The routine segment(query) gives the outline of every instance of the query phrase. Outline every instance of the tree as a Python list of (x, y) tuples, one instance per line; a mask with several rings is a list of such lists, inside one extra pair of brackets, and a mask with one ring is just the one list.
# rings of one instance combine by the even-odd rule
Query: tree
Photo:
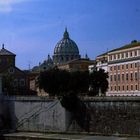
[(92, 97), (93, 95), (95, 96), (99, 94), (99, 88), (104, 95), (107, 90), (108, 86), (108, 82), (107, 77), (108, 79), (108, 73), (106, 73), (103, 69), (95, 70), (91, 73), (89, 75), (89, 72), (82, 72), (78, 71), (74, 72), (69, 72), (65, 70), (61, 70), (57, 68), (53, 68), (53, 69), (48, 70), (40, 73), (39, 80), (39, 87), (40, 89), (44, 89), (50, 96), (63, 96), (71, 94), (80, 95), (83, 93), (87, 93), (90, 85), (90, 86), (92, 90)]
[(3, 92), (5, 92), (5, 94), (12, 95), (14, 94), (14, 84), (13, 83), (14, 79), (13, 75), (8, 74), (4, 74), (6, 75), (3, 75), (2, 80), (2, 86), (3, 90), (2, 88)]
[(68, 90), (71, 90), (76, 93), (80, 95), (83, 93), (87, 93), (88, 92), (89, 82), (89, 72), (87, 71), (82, 72), (80, 71), (74, 71), (76, 72), (71, 72), (70, 75), (70, 79), (71, 83), (70, 81), (69, 86), (70, 89)]
[(40, 89), (44, 89), (45, 92), (49, 93), (50, 96), (56, 96), (54, 95), (60, 96), (64, 94), (66, 91), (67, 93), (68, 88), (68, 84), (67, 84), (69, 80), (69, 74), (68, 72), (64, 70), (60, 70), (56, 68), (54, 68), (43, 72), (41, 72), (38, 81), (39, 79), (39, 87)]
[(59, 96), (61, 101), (62, 105), (68, 109), (69, 107), (69, 110), (73, 110), (70, 108), (75, 108), (72, 106), (76, 106), (76, 102), (78, 102), (78, 95), (81, 95), (81, 93), (86, 93), (88, 92), (89, 82), (89, 73), (87, 72), (82, 72), (78, 71), (74, 72), (69, 72), (65, 70), (62, 70), (55, 68), (48, 70), (40, 73), (39, 80), (39, 87), (40, 89), (44, 89), (50, 96)]
[(91, 89), (92, 89), (90, 93), (92, 93), (90, 94), (95, 96), (98, 95), (100, 89), (103, 95), (104, 94), (105, 94), (106, 90), (107, 92), (108, 86), (108, 82), (107, 77), (108, 79), (108, 73), (103, 70), (104, 69), (100, 69), (98, 70), (94, 70), (90, 75), (90, 83)]
[(48, 70), (40, 73), (39, 80), (39, 88), (44, 90), (49, 93), (50, 96), (56, 96), (54, 95), (61, 96), (74, 92), (72, 93), (75, 93), (77, 95), (88, 91), (89, 81), (89, 73), (87, 72), (79, 72), (81, 71), (73, 72), (69, 72), (65, 70), (62, 70), (55, 68)]

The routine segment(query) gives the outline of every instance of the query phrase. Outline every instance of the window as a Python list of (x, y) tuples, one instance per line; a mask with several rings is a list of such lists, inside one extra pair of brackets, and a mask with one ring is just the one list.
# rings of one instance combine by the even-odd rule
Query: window
[(135, 51), (135, 56), (137, 56), (137, 51)]
[(118, 54), (118, 59), (120, 59), (120, 54)]
[(118, 66), (118, 70), (120, 70), (120, 66)]
[(7, 62), (9, 63), (9, 58), (7, 58)]
[(110, 67), (110, 71), (112, 71), (112, 67)]
[(120, 86), (118, 86), (118, 90), (120, 91)]
[(14, 79), (13, 85), (14, 87), (18, 86), (18, 80), (16, 79)]
[(121, 57), (124, 58), (124, 53), (123, 54), (122, 52)]
[(110, 60), (112, 60), (112, 55), (110, 55)]
[(131, 90), (133, 90), (133, 85), (131, 85)]
[(139, 73), (135, 72), (135, 80), (139, 79), (138, 78), (138, 74)]
[(12, 67), (10, 67), (8, 71), (10, 72), (8, 73), (14, 73), (15, 69)]
[(122, 69), (124, 69), (124, 65), (122, 65)]
[(112, 81), (112, 75), (110, 75), (110, 81)]
[(134, 56), (133, 55), (132, 51), (131, 53), (130, 51), (130, 57)]
[(129, 90), (129, 86), (127, 84), (127, 90)]
[(126, 75), (126, 79), (128, 82), (128, 72)]
[(114, 59), (116, 59), (116, 55), (114, 55)]
[(124, 81), (124, 74), (122, 74), (122, 81)]
[(138, 85), (135, 85), (135, 90), (138, 90)]
[(126, 57), (128, 57), (128, 52), (126, 52)]
[(114, 75), (114, 81), (116, 81), (116, 75)]
[(123, 84), (122, 89), (124, 92), (124, 86)]
[(138, 50), (138, 55), (140, 55), (140, 50)]
[(131, 64), (130, 67), (133, 68), (133, 64)]
[(114, 70), (116, 70), (116, 66), (114, 66)]
[(130, 79), (133, 80), (133, 73), (130, 74)]
[(118, 81), (120, 81), (120, 74), (118, 74)]
[(1, 60), (2, 64), (6, 64), (7, 63), (7, 59), (4, 58)]
[(25, 86), (25, 79), (20, 79), (20, 86)]
[(137, 67), (137, 63), (135, 63), (135, 69)]
[(126, 69), (128, 69), (128, 64), (126, 64)]

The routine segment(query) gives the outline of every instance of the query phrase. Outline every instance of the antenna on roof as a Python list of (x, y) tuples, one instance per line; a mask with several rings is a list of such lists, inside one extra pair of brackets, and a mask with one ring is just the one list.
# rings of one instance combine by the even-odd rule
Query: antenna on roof
[(31, 72), (31, 61), (28, 61), (29, 72), (30, 70)]
[(107, 54), (108, 52), (108, 47), (107, 49)]
[(87, 52), (85, 55), (85, 59), (89, 59)]

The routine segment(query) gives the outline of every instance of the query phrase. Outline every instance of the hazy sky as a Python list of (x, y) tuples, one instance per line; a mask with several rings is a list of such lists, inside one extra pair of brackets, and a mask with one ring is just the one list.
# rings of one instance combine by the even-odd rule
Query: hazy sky
[(48, 53), (52, 56), (55, 45), (62, 38), (65, 27), (67, 26), (70, 38), (76, 42), (79, 48), (81, 56), (84, 57), (86, 52), (91, 59), (95, 59), (96, 56), (109, 50), (130, 43), (133, 39), (140, 40), (140, 0), (0, 0), (0, 44), (5, 43), (5, 48), (16, 54), (16, 64), (19, 68), (24, 69), (28, 69), (30, 63), (31, 67), (39, 64), (39, 62), (43, 62), (47, 57)]

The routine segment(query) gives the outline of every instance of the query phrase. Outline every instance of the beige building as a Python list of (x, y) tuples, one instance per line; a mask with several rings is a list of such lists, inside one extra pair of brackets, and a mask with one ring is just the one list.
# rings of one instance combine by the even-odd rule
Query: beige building
[(88, 69), (89, 65), (93, 65), (94, 64), (95, 66), (95, 61), (94, 60), (90, 60), (85, 58), (81, 58), (73, 60), (72, 60), (64, 64), (62, 64), (58, 65), (58, 68), (61, 69), (71, 71), (69, 72), (76, 71), (88, 71)]
[(104, 54), (97, 56), (96, 61), (96, 67), (99, 69), (97, 70), (101, 69), (104, 69), (106, 73), (108, 70), (108, 55), (109, 54), (105, 53)]
[[(102, 55), (103, 56), (101, 57), (106, 56), (104, 57), (106, 61), (106, 57), (107, 58), (107, 62), (105, 61), (98, 61), (99, 60), (98, 58), (100, 57), (97, 57), (97, 67), (102, 67), (105, 65), (107, 66), (106, 69), (108, 71), (109, 77), (109, 88), (107, 94), (107, 96), (140, 96), (140, 56), (140, 42), (138, 42), (135, 40), (131, 42), (131, 44), (126, 45), (116, 49), (110, 51)], [(101, 65), (98, 65), (99, 64)]]

